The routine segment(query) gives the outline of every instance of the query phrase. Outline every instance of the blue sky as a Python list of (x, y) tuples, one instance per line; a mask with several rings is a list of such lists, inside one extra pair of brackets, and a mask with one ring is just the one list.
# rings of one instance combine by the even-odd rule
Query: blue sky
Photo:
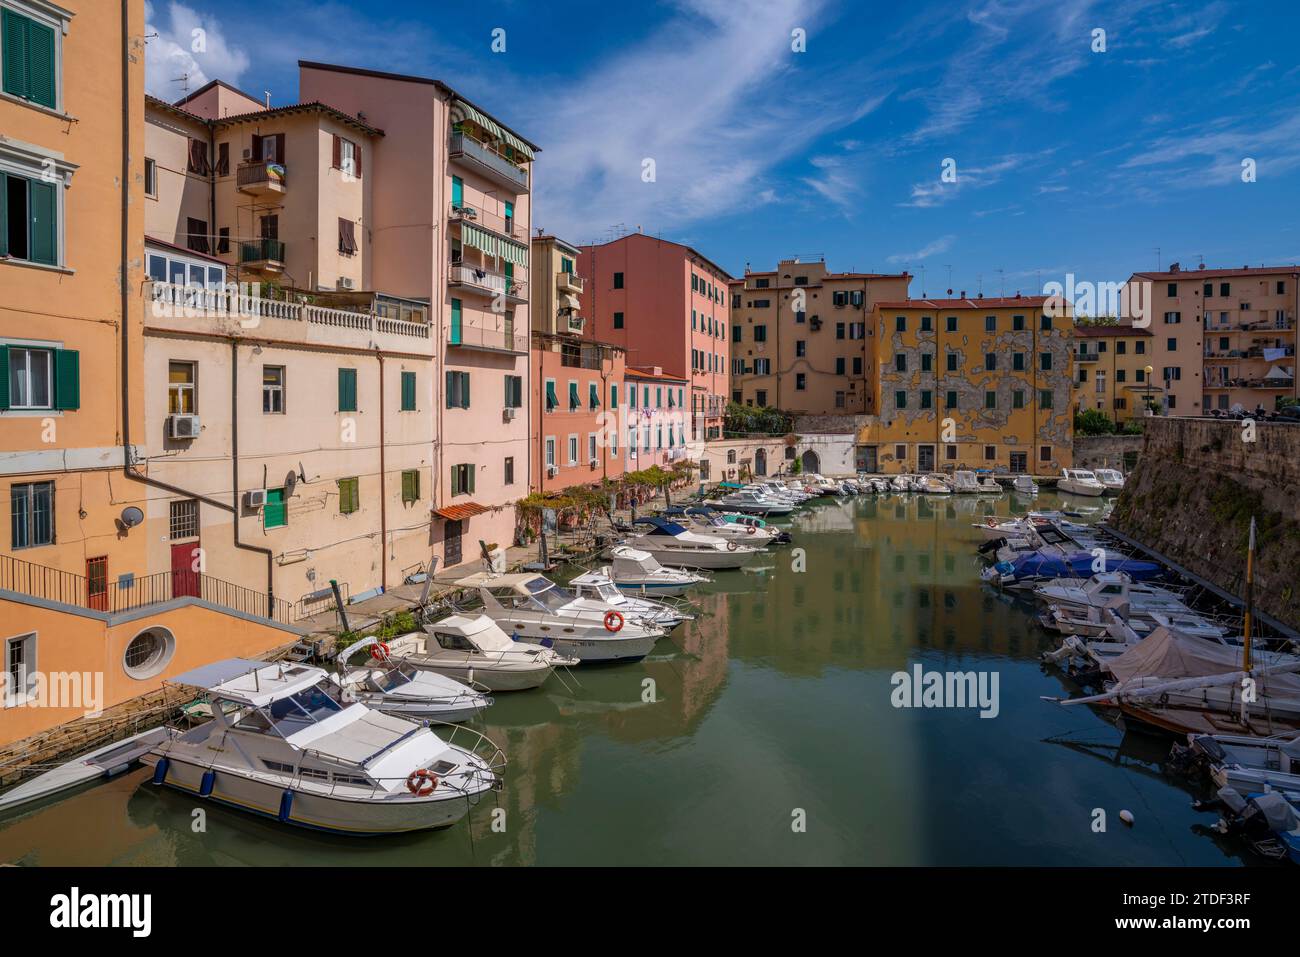
[[(1034, 292), (1049, 280), (1123, 281), (1132, 271), (1180, 261), (1187, 268), (1300, 261), (1300, 59), (1295, 49), (1300, 3), (1026, 0), (875, 3), (822, 0), (679, 0), (673, 3), (369, 2), (151, 0), (147, 82), (152, 93), (175, 100), (187, 71), (191, 89), (216, 76), (278, 104), (295, 101), (298, 58), (436, 77), (451, 85), (543, 148), (535, 170), (534, 224), (579, 243), (637, 228), (690, 244), (732, 272), (772, 268), (780, 257), (824, 255), (831, 270), (912, 271), (912, 294)], [(206, 52), (190, 51), (195, 27), (206, 30)], [(505, 53), (490, 49), (496, 28), (505, 30)], [(1241, 180), (1245, 159), (1255, 160), (1255, 183)], [(641, 179), (646, 158), (655, 160), (655, 182)], [(791, 50), (796, 29), (805, 31), (806, 51)], [(956, 182), (940, 179), (947, 159), (955, 162)], [(1105, 30), (1105, 51), (1094, 52), (1095, 30)]]

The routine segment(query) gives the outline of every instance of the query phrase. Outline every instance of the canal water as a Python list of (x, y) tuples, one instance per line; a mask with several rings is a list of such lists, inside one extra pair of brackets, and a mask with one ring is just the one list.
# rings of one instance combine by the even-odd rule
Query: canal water
[[(509, 758), (504, 792), (475, 808), (469, 821), (442, 832), (364, 840), (321, 836), (209, 805), (200, 830), (193, 797), (152, 786), (144, 769), (0, 821), (0, 862), (46, 865), (274, 865), (297, 864), (486, 865), (550, 864), (1203, 865), (1244, 863), (1242, 847), (1201, 833), (1216, 817), (1191, 810), (1192, 790), (1161, 770), (1170, 739), (1120, 731), (1096, 712), (1042, 701), (1076, 690), (1038, 663), (1039, 652), (1057, 644), (1034, 620), (1030, 608), (981, 585), (973, 522), (1025, 509), (1014, 499), (892, 497), (817, 502), (788, 522), (802, 554), (784, 546), (696, 591), (701, 617), (683, 626), (644, 662), (577, 671), (540, 691), (498, 695), (482, 727)], [(923, 670), (997, 675), (998, 714), (984, 719), (975, 708), (897, 708), (891, 702), (893, 673)], [(1035, 507), (1095, 507), (1097, 503), (1043, 494)], [(1134, 827), (1119, 822), (1120, 810), (1132, 811)]]

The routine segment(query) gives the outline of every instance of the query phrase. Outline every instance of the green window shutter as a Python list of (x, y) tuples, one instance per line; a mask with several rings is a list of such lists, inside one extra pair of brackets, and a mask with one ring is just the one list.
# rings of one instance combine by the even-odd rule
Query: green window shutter
[(403, 371), (401, 375), (401, 411), (414, 411), (416, 407), (416, 373)]
[(25, 99), (28, 95), (29, 60), (28, 45), (28, 27), (31, 21), (7, 8), (1, 10), (0, 31), (3, 35), (3, 91)]
[(446, 408), (454, 408), (453, 395), (454, 386), (456, 373), (448, 370), (445, 374), (445, 400)]
[(461, 377), (461, 408), (470, 409), (470, 373), (466, 372), (458, 373)]
[(31, 101), (52, 109), (56, 106), (55, 48), (55, 32), (51, 27), (28, 20), (27, 27), (28, 89), (27, 96)]
[(454, 297), (451, 301), (451, 317), (450, 344), (457, 345), (461, 343), (462, 327), (462, 301)]
[(467, 481), (466, 486), (467, 492), (472, 495), (475, 491), (475, 477), (476, 469), (474, 464), (464, 466)]
[(8, 346), (0, 345), (0, 373), (4, 377), (0, 384), (0, 411), (9, 409), (10, 397), (9, 393), (10, 385)]
[(546, 384), (546, 409), (548, 412), (554, 410), (558, 405), (558, 398), (555, 389), (555, 383), (549, 380)]
[(339, 368), (338, 373), (338, 412), (357, 412), (357, 392), (356, 369)]
[(611, 384), (610, 389), (610, 408), (613, 410), (617, 410), (619, 406), (618, 399), (618, 388), (617, 384)]
[(459, 177), (453, 175), (452, 182), (452, 204), (456, 206), (463, 206), (463, 201), (464, 197), (463, 190), (463, 180)]
[(513, 202), (507, 201), (505, 204), (505, 217), (509, 219), (514, 219), (514, 206)]
[(79, 410), (79, 352), (75, 350), (61, 350), (54, 350), (55, 382), (55, 399), (54, 408), (62, 410)]
[(7, 185), (7, 178), (5, 173), (0, 172), (0, 256), (8, 255), (7, 197), (8, 192)]
[(589, 383), (589, 406), (591, 410), (598, 409), (600, 404), (598, 387), (596, 382)]
[(30, 224), (31, 238), (30, 261), (54, 266), (57, 261), (57, 225), (56, 221), (57, 197), (55, 184), (32, 180), (29, 184)]
[(287, 504), (284, 500), (284, 491), (281, 487), (277, 489), (267, 489), (266, 502), (263, 508), (264, 527), (268, 529), (287, 525)]

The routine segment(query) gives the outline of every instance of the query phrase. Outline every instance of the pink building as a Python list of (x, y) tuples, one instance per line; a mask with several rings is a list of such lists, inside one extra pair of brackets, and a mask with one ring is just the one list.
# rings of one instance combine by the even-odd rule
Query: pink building
[(616, 344), (626, 349), (628, 365), (640, 369), (657, 368), (684, 383), (684, 397), (695, 428), (687, 427), (687, 439), (702, 440), (721, 435), (729, 386), (729, 349), (727, 287), (731, 279), (726, 271), (690, 247), (637, 232), (608, 243), (582, 247), (584, 290), (581, 301), (589, 332), (596, 339)]
[(365, 163), (371, 183), (370, 274), (376, 287), (429, 304), (434, 346), (433, 413), (438, 438), (433, 483), (432, 545), (446, 567), (478, 558), (477, 541), (506, 545), (514, 538), (514, 502), (528, 493), (531, 470), (529, 424), (523, 410), (529, 385), (531, 166), (538, 148), (450, 87), (438, 80), (300, 61), (300, 98), (326, 102), (384, 131)]
[(625, 374), (627, 396), (623, 410), (627, 440), (627, 471), (643, 470), (655, 465), (665, 467), (687, 457), (690, 419), (686, 406), (690, 395), (690, 379), (668, 374), (661, 366), (642, 369), (628, 367)]

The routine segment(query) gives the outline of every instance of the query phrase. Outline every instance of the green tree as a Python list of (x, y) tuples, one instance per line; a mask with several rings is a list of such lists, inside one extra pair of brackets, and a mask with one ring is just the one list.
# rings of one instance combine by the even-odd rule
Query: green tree
[(1084, 409), (1076, 414), (1074, 425), (1076, 433), (1086, 435), (1103, 435), (1115, 433), (1115, 424), (1103, 411), (1096, 409)]

